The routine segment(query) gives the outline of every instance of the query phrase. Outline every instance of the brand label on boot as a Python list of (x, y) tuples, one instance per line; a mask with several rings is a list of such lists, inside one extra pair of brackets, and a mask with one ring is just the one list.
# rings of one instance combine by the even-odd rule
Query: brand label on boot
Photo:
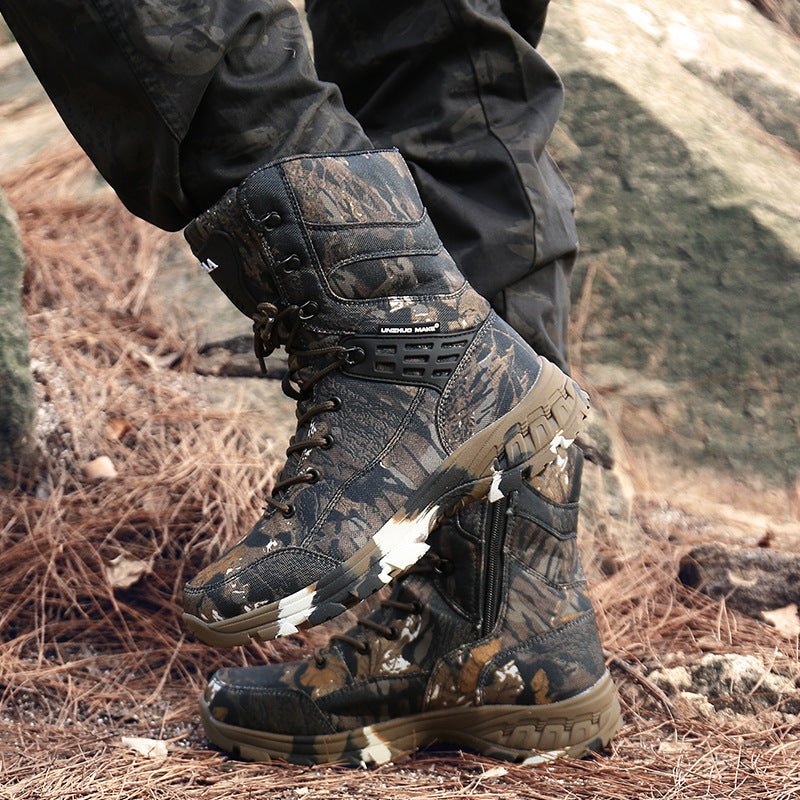
[(380, 326), (379, 334), (398, 334), (402, 335), (411, 334), (427, 334), (439, 332), (440, 322), (423, 325)]

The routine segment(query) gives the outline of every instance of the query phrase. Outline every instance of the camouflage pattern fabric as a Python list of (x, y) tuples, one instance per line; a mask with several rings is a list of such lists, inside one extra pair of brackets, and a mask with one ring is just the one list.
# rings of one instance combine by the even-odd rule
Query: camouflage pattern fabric
[[(576, 247), (571, 193), (544, 149), (561, 107), (563, 87), (536, 49), (548, 3), (537, 0), (389, 0), (316, 0), (307, 4), (320, 80), (315, 73), (297, 14), (287, 0), (212, 0), (207, 3), (117, 0), (0, 0), (0, 8), (66, 124), (132, 212), (166, 229), (181, 228), (264, 162), (299, 153), (354, 150), (378, 146), (397, 146), (409, 162), (434, 226), (470, 283), (500, 312), (525, 303), (522, 334), (545, 357), (566, 368), (564, 326), (569, 304), (569, 269)], [(500, 293), (511, 285), (520, 302)]]
[[(304, 763), (335, 761), (381, 763), (434, 741), (471, 747), (491, 756), (529, 762), (563, 756), (577, 757), (605, 745), (619, 727), (619, 709), (604, 664), (575, 540), (581, 465), (581, 452), (574, 447), (559, 450), (558, 459), (514, 493), (500, 510), (483, 501), (458, 511), (431, 534), (429, 554), (397, 582), (391, 597), (361, 623), (302, 661), (285, 664), (222, 670), (213, 676), (200, 702), (205, 726), (213, 742), (243, 758), (262, 760), (277, 758)], [(492, 557), (492, 546), (498, 547), (499, 560)]]
[(258, 169), (186, 229), (186, 238), (213, 278), (255, 322), (257, 352), (261, 355), (282, 344), (288, 350), (290, 371), (284, 386), (298, 401), (298, 427), (267, 511), (246, 537), (186, 585), (184, 621), (202, 641), (223, 646), (288, 634), (330, 618), (378, 589), (424, 554), (426, 536), (440, 518), (463, 502), (505, 494), (518, 484), (523, 468), (546, 466), (559, 442), (576, 436), (588, 408), (584, 394), (552, 364), (540, 359), (467, 283), (436, 235), (401, 155), (394, 150), (291, 157)]

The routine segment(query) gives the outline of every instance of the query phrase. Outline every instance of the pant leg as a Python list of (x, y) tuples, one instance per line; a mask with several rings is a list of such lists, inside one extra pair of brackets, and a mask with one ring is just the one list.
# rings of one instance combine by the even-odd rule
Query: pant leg
[(565, 368), (569, 283), (577, 245), (572, 194), (545, 148), (563, 104), (562, 82), (533, 46), (541, 33), (547, 3), (538, 0), (380, 0), (306, 0), (319, 75), (340, 85), (345, 103), (377, 146), (396, 145), (410, 163), (421, 193), (440, 235), (471, 283), (542, 353)]
[(372, 146), (356, 121), (345, 111), (338, 89), (317, 79), (298, 15), (287, 0), (0, 0), (0, 10), (64, 121), (130, 211), (166, 229), (180, 228), (263, 162), (296, 153), (362, 149)]

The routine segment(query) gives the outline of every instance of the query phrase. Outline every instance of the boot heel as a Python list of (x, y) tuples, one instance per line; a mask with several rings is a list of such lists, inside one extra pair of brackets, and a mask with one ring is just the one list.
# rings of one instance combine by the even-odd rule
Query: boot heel
[(488, 706), (478, 709), (486, 714), (486, 719), (470, 727), (464, 726), (466, 739), (461, 742), (491, 757), (530, 764), (543, 763), (560, 758), (579, 758), (605, 747), (622, 726), (621, 711), (610, 676), (607, 672), (596, 684), (581, 694), (563, 701), (539, 706)]

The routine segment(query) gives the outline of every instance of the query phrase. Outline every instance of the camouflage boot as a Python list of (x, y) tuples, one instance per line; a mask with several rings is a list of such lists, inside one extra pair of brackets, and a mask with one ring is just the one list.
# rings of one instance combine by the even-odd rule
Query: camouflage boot
[(263, 356), (282, 345), (290, 358), (283, 389), (297, 400), (298, 428), (287, 450), (287, 459), (262, 516), (248, 535), (185, 586), (183, 619), (201, 641), (224, 646), (271, 639), (328, 620), (390, 581), (426, 553), (428, 533), (443, 516), (463, 504), (488, 496), (495, 501), (519, 486), (524, 469), (539, 471), (554, 458), (557, 446), (575, 437), (587, 411), (586, 395), (555, 366), (537, 356), (466, 282), (442, 245), (422, 205), (404, 161), (395, 150), (294, 157), (260, 168), (186, 229), (186, 238), (211, 276), (244, 313), (253, 318), (257, 354)]
[(473, 504), (456, 512), (430, 535), (431, 551), (397, 581), (389, 600), (345, 634), (333, 635), (328, 647), (294, 663), (220, 670), (212, 678), (199, 704), (207, 736), (217, 745), (239, 757), (252, 760), (280, 759), (305, 764), (339, 761), (380, 764), (434, 742), (470, 748), (492, 757), (534, 763), (559, 757), (578, 757), (605, 746), (620, 727), (619, 706), (604, 662), (576, 546), (576, 527), (582, 456), (574, 445), (534, 479), (497, 504)]

